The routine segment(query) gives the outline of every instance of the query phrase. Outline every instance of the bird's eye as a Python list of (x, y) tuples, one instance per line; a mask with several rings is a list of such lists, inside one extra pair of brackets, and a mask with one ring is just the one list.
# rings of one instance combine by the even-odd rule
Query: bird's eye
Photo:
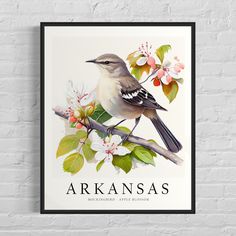
[(106, 64), (107, 64), (111, 63), (108, 61), (103, 62)]

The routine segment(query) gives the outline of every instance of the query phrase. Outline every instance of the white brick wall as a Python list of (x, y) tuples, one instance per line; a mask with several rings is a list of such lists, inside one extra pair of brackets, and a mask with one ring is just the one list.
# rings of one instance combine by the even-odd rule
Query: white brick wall
[[(93, 236), (107, 235), (111, 236), (146, 235), (166, 235), (183, 236), (188, 235), (215, 236), (222, 235), (227, 236), (236, 235), (236, 86), (236, 1), (230, 0), (219, 1), (213, 0), (125, 0), (5, 0), (0, 0), (0, 174), (0, 236), (11, 235), (33, 236), (42, 235), (62, 236), (79, 235)], [(197, 98), (197, 215), (39, 215), (39, 25), (40, 21), (160, 21), (195, 21), (197, 29), (197, 76), (196, 80)]]

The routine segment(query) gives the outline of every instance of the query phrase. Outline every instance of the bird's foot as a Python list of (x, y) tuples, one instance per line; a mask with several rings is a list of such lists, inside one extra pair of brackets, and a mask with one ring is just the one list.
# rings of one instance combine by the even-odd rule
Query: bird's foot
[(122, 138), (121, 142), (117, 145), (119, 145), (123, 144), (126, 140), (127, 142), (127, 140), (131, 134), (129, 134), (123, 137)]
[(114, 126), (110, 126), (107, 128), (107, 132), (108, 136), (112, 135), (113, 129), (114, 131), (115, 126), (113, 125)]

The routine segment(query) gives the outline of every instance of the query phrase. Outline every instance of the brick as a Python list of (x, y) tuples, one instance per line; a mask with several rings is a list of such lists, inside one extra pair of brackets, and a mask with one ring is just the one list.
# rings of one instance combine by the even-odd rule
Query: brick
[(29, 213), (33, 211), (39, 211), (39, 200), (33, 199), (34, 198), (29, 199), (19, 198), (16, 199), (12, 198), (8, 198), (10, 199), (4, 198), (5, 199), (0, 198), (1, 212), (2, 213), (19, 213), (23, 214), (25, 213)]
[(135, 228), (136, 227), (132, 228), (126, 228), (126, 230), (122, 230), (119, 228), (115, 228), (109, 229), (108, 234), (108, 235), (113, 236), (117, 235), (124, 236), (130, 236), (128, 235), (133, 234), (137, 236), (141, 236), (145, 235), (146, 230), (141, 228), (142, 229)]
[(42, 1), (32, 0), (26, 0), (22, 1), (19, 1), (18, 8), (18, 10), (20, 14), (29, 13), (29, 12), (35, 14), (45, 14), (45, 13), (49, 14), (53, 13), (53, 10), (54, 6), (53, 1), (41, 0)]
[(218, 166), (227, 167), (236, 167), (236, 160), (233, 158), (236, 154), (236, 152), (229, 151), (225, 152), (217, 152), (214, 150), (213, 152), (209, 152), (207, 149), (206, 151), (198, 153), (198, 159), (197, 166), (200, 167), (220, 167)]
[[(86, 16), (91, 15), (91, 8), (93, 9), (94, 5), (96, 5), (96, 1), (91, 1), (91, 7), (90, 5), (88, 2), (84, 0), (80, 1), (68, 1), (58, 0), (54, 6), (53, 11), (58, 15), (73, 15), (74, 16), (78, 15), (79, 12), (80, 16)], [(100, 2), (98, 5), (102, 5), (104, 3)]]
[(34, 168), (30, 169), (16, 169), (18, 170), (12, 169), (0, 169), (0, 173), (2, 176), (0, 180), (0, 183), (19, 183), (30, 184), (34, 182), (35, 181), (39, 181), (39, 172), (38, 168)]
[(100, 228), (104, 228), (108, 223), (109, 222), (109, 218), (107, 216), (101, 217), (98, 215), (91, 215), (90, 217), (90, 221), (87, 220), (87, 216), (81, 216), (80, 215), (79, 220), (81, 223), (82, 224), (78, 225), (78, 219), (76, 218), (72, 218), (71, 221), (71, 225), (70, 225), (72, 229), (88, 229), (92, 227)]
[(0, 80), (0, 88), (1, 92), (8, 93), (14, 93), (12, 94), (18, 93), (18, 94), (30, 92), (32, 93), (35, 92), (39, 92), (39, 80), (34, 79), (34, 77), (29, 77), (32, 79), (23, 79), (18, 77), (14, 77), (14, 79), (12, 78), (4, 78)]
[(199, 56), (201, 61), (206, 62), (214, 62), (230, 61), (234, 61), (236, 56), (236, 47), (227, 47), (221, 46), (223, 47), (219, 47), (215, 46), (217, 47), (210, 47), (204, 48), (201, 50), (199, 50), (198, 56)]
[(201, 16), (201, 17), (206, 15), (208, 10), (205, 6), (205, 2), (201, 0), (199, 1), (189, 2), (191, 1), (186, 0), (182, 0), (180, 1), (175, 1), (170, 5), (171, 11), (171, 15), (181, 15), (182, 11), (186, 12), (185, 13), (185, 16)]
[(6, 137), (10, 138), (11, 137), (18, 138), (22, 137), (21, 138), (39, 137), (39, 127), (38, 125), (25, 123), (26, 124), (19, 123), (18, 124), (12, 125), (4, 124), (0, 124), (0, 138)]
[(224, 185), (214, 184), (198, 184), (197, 189), (197, 196), (200, 198), (216, 198), (223, 197), (224, 195), (224, 191), (225, 187)]
[(196, 44), (200, 46), (202, 47), (200, 48), (205, 48), (205, 47), (210, 45), (211, 46), (216, 45), (217, 47), (218, 43), (217, 38), (218, 33), (216, 32), (198, 32), (196, 35)]
[(227, 183), (236, 181), (236, 168), (232, 167), (224, 168), (213, 168), (209, 167), (211, 168), (201, 168), (197, 170), (197, 177), (198, 175), (197, 181), (200, 183), (204, 183), (202, 182), (209, 183), (216, 183), (218, 182), (223, 183)]
[(236, 39), (236, 32), (228, 31), (226, 32), (220, 32), (217, 38), (217, 40), (220, 44), (225, 46), (226, 45), (234, 45), (234, 43)]

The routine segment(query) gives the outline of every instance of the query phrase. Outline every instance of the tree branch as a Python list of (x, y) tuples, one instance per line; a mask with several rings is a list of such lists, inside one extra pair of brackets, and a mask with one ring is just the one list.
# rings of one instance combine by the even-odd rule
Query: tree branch
[[(149, 142), (149, 141), (142, 138), (136, 136), (130, 135), (127, 140), (128, 141), (142, 146), (152, 150), (153, 151), (161, 155), (165, 158), (171, 161), (177, 165), (181, 165), (183, 162), (183, 160), (175, 154), (167, 150), (155, 143)], [(108, 133), (108, 126), (101, 124), (90, 118), (89, 117), (90, 125), (85, 127), (87, 128), (94, 129), (100, 131), (104, 133)], [(53, 109), (56, 115), (57, 115), (65, 119), (69, 119), (59, 107), (57, 107)], [(117, 129), (113, 129), (112, 131), (112, 135), (113, 134), (119, 135), (122, 139), (123, 138), (127, 136), (127, 134)]]

